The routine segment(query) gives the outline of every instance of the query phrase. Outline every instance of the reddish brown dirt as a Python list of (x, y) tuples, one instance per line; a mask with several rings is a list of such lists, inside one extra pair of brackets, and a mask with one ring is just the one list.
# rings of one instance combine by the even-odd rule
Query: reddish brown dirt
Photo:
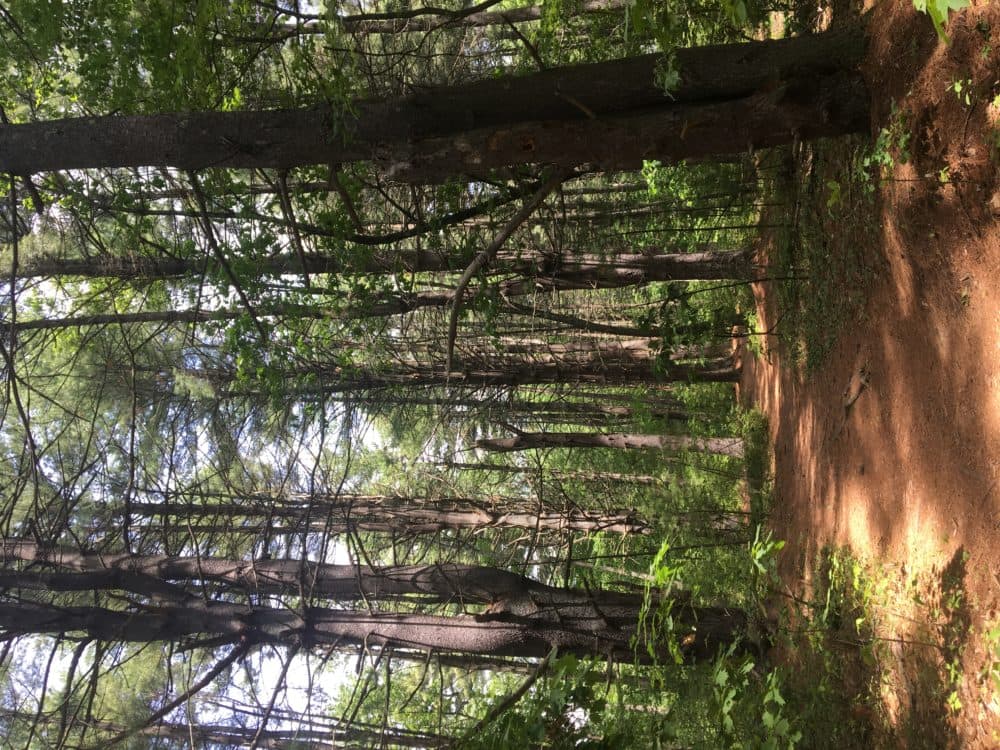
[[(845, 547), (870, 565), (885, 588), (877, 633), (886, 643), (880, 668), (868, 675), (871, 702), (857, 701), (871, 732), (857, 746), (1000, 748), (1000, 701), (987, 676), (992, 663), (985, 629), (1000, 620), (1000, 213), (1000, 113), (992, 99), (1000, 93), (1000, 2), (980, 0), (950, 19), (951, 45), (940, 44), (927, 17), (915, 13), (910, 0), (885, 0), (866, 14), (872, 37), (865, 72), (873, 97), (873, 135), (886, 125), (895, 102), (911, 134), (911, 162), (892, 167), (877, 196), (874, 233), (863, 234), (879, 270), (864, 311), (841, 335), (832, 353), (819, 370), (806, 376), (789, 358), (786, 343), (773, 336), (768, 359), (744, 352), (741, 397), (768, 415), (774, 454), (774, 529), (788, 544), (779, 566), (784, 581), (795, 595), (808, 596), (818, 575), (817, 563), (824, 547)], [(763, 285), (756, 290), (764, 330), (781, 316), (772, 293)], [(972, 97), (967, 104), (950, 88), (956, 80), (971, 81)], [(868, 382), (850, 407), (845, 409), (845, 389), (857, 395), (861, 369)], [(945, 676), (949, 660), (962, 668), (957, 678)], [(945, 701), (954, 689), (962, 708)], [(851, 232), (852, 227), (828, 226), (830, 232)]]

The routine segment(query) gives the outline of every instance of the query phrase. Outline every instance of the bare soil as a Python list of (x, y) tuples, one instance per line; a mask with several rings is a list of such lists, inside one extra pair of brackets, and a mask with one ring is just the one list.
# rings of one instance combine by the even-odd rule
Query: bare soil
[[(894, 134), (893, 165), (885, 167), (870, 199), (857, 198), (848, 156), (838, 160), (835, 146), (803, 149), (797, 173), (835, 264), (850, 256), (861, 270), (820, 293), (862, 300), (845, 320), (832, 320), (831, 348), (818, 366), (806, 369), (782, 328), (784, 311), (772, 282), (755, 286), (761, 330), (775, 330), (764, 342), (764, 355), (742, 352), (741, 399), (767, 415), (773, 448), (774, 502), (771, 521), (777, 537), (788, 541), (778, 567), (790, 601), (809, 600), (821, 591), (830, 549), (845, 549), (864, 562), (875, 591), (867, 621), (841, 642), (848, 667), (840, 673), (850, 707), (851, 734), (857, 747), (1000, 748), (1000, 695), (991, 674), (1000, 659), (1000, 646), (986, 635), (1000, 620), (1000, 109), (1000, 2), (980, 0), (950, 17), (948, 46), (939, 41), (927, 16), (915, 12), (910, 0), (883, 0), (863, 10), (871, 39), (864, 72), (872, 94), (872, 137), (885, 128)], [(778, 648), (779, 659), (809, 680), (806, 648)], [(776, 249), (766, 239), (759, 254), (765, 261)]]

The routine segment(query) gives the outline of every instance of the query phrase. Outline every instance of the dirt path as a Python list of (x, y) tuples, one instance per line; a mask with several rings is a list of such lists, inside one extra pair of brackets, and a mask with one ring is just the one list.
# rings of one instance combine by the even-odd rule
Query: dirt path
[[(951, 18), (951, 46), (939, 44), (927, 18), (914, 13), (910, 0), (881, 1), (868, 16), (873, 35), (865, 72), (874, 96), (873, 134), (885, 127), (895, 164), (885, 169), (864, 228), (826, 210), (826, 231), (841, 238), (830, 252), (862, 252), (869, 266), (867, 300), (849, 319), (822, 364), (809, 373), (792, 359), (788, 339), (770, 336), (765, 358), (744, 352), (741, 397), (768, 415), (774, 451), (774, 528), (789, 544), (778, 568), (793, 595), (808, 598), (821, 589), (825, 549), (844, 548), (865, 563), (878, 590), (871, 634), (881, 645), (873, 664), (860, 662), (850, 687), (857, 746), (1000, 748), (1000, 698), (990, 670), (1000, 668), (1000, 638), (991, 640), (990, 628), (1000, 625), (1000, 190), (1000, 73), (1000, 3), (982, 0)], [(812, 182), (815, 213), (841, 200), (835, 160)], [(784, 311), (772, 287), (763, 284), (756, 289), (762, 329), (781, 328)]]

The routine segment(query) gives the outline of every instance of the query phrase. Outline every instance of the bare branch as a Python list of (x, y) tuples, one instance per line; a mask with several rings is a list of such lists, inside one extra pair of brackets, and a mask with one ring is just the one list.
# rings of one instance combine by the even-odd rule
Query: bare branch
[(453, 293), (453, 304), (449, 321), (447, 344), (446, 373), (451, 373), (453, 365), (455, 340), (457, 336), (458, 321), (465, 292), (470, 282), (475, 275), (494, 259), (501, 248), (517, 228), (521, 226), (551, 193), (565, 181), (571, 172), (566, 170), (558, 170), (544, 182), (537, 192), (531, 197), (503, 228), (488, 247), (479, 253), (470, 264), (460, 278)]

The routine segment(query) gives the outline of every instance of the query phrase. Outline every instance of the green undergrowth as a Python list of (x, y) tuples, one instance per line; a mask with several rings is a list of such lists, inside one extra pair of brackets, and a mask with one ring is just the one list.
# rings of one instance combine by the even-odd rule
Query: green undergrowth
[[(965, 589), (965, 552), (960, 547), (946, 564), (919, 576), (860, 558), (847, 548), (826, 548), (819, 552), (813, 566), (812, 582), (806, 591), (793, 594), (783, 588), (783, 605), (778, 608), (777, 646), (789, 668), (789, 707), (803, 733), (803, 746), (813, 748), (862, 748), (892, 746), (919, 748), (958, 747), (959, 740), (956, 725), (969, 692), (978, 693), (979, 700), (988, 705), (998, 686), (991, 685), (995, 664), (988, 652), (1000, 639), (999, 630), (988, 621), (980, 634), (973, 626), (971, 612), (975, 605)], [(963, 658), (972, 638), (980, 636), (988, 654), (977, 674), (966, 674)]]
[(792, 711), (799, 719), (806, 747), (821, 748), (869, 747), (878, 719), (878, 680), (887, 645), (874, 639), (876, 604), (884, 604), (885, 582), (847, 550), (827, 548), (819, 552), (813, 589), (803, 598), (789, 599), (779, 615), (779, 646), (790, 663), (790, 702)]
[(758, 409), (740, 411), (734, 419), (737, 432), (744, 439), (744, 457), (747, 497), (749, 509), (753, 522), (762, 523), (770, 509), (773, 485), (770, 469), (770, 451), (768, 422), (766, 416)]
[(867, 319), (866, 305), (879, 275), (880, 261), (876, 189), (881, 172), (896, 156), (898, 142), (890, 135), (875, 146), (859, 138), (802, 146), (791, 183), (778, 191), (785, 193), (791, 216), (785, 228), (776, 230), (769, 265), (777, 304), (771, 329), (782, 339), (796, 364), (811, 373), (821, 368), (842, 333)]

